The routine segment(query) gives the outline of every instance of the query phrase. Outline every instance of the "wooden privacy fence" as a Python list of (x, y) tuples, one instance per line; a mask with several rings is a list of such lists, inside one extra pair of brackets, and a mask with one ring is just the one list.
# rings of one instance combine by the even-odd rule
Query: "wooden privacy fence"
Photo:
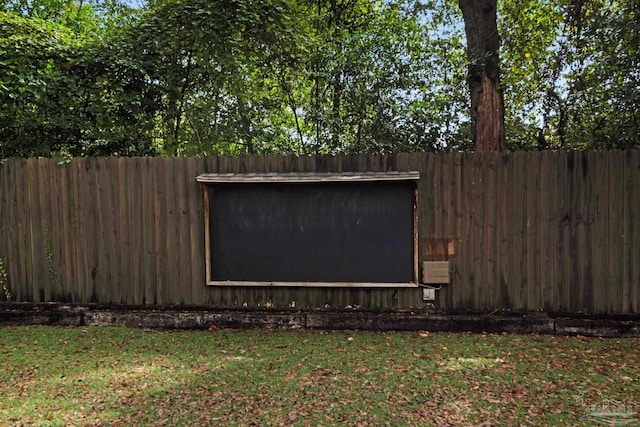
[(57, 159), (10, 159), (0, 163), (0, 257), (4, 262), (8, 287), (14, 301), (160, 305), (171, 304), (230, 306), (409, 308), (424, 307), (420, 288), (243, 287), (205, 286), (204, 214), (203, 193), (195, 178), (202, 173), (418, 171), (418, 260), (450, 260), (450, 282), (437, 293), (436, 307), (454, 310), (510, 310), (622, 313), (640, 312), (640, 151), (629, 151), (412, 154), (328, 157), (156, 158), (86, 158), (62, 162)]

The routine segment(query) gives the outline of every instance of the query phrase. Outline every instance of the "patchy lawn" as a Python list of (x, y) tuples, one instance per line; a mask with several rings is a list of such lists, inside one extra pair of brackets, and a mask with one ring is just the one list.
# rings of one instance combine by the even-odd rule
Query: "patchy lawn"
[(108, 327), (59, 328), (55, 327), (0, 327), (0, 425), (333, 425), (591, 425), (595, 422), (634, 422), (640, 407), (640, 340), (514, 335), (501, 335), (243, 330), (189, 331), (172, 332)]

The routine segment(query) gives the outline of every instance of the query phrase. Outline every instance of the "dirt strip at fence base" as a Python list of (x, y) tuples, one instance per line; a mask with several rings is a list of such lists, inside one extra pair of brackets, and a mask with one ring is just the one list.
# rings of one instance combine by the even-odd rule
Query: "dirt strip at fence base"
[(70, 326), (121, 326), (142, 328), (200, 330), (259, 328), (276, 329), (403, 331), (495, 333), (574, 335), (601, 337), (640, 337), (640, 316), (612, 317), (550, 315), (539, 313), (446, 314), (431, 312), (392, 312), (365, 310), (318, 310), (238, 309), (232, 310), (203, 307), (173, 308), (150, 308), (108, 307), (84, 305), (38, 304), (0, 304), (0, 326), (35, 325)]

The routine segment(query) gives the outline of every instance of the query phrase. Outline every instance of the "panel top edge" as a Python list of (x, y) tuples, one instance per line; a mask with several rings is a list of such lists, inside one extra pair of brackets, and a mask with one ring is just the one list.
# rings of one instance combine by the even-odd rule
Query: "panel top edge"
[(389, 171), (387, 172), (346, 172), (334, 173), (336, 172), (322, 173), (313, 172), (305, 173), (215, 173), (201, 174), (196, 178), (198, 182), (205, 183), (259, 183), (282, 182), (290, 183), (311, 182), (351, 182), (374, 181), (399, 181), (420, 180), (420, 172), (416, 171)]

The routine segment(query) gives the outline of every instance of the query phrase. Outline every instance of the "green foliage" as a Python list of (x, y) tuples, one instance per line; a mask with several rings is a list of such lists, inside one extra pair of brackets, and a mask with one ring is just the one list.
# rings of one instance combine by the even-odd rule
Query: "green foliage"
[(9, 303), (12, 299), (12, 294), (7, 282), (8, 277), (7, 272), (4, 265), (4, 260), (0, 257), (0, 283), (5, 301)]
[(100, 23), (91, 19), (96, 16), (89, 13), (73, 13), (73, 18), (53, 20), (10, 12), (0, 12), (0, 102), (2, 106), (0, 113), (0, 157), (19, 156), (69, 156), (150, 154), (154, 152), (152, 136), (153, 120), (156, 109), (153, 91), (145, 84), (140, 84), (146, 76), (138, 63), (125, 56), (128, 46), (96, 37)]
[[(457, 2), (450, 0), (417, 1), (413, 0), (217, 0), (151, 0), (134, 9), (122, 0), (6, 0), (0, 13), (0, 158), (16, 156), (183, 155), (292, 153), (297, 154), (450, 150), (467, 150), (471, 148), (464, 28)], [(639, 4), (634, 0), (569, 2), (565, 0), (503, 0), (499, 3), (503, 92), (505, 97), (507, 146), (512, 149), (551, 148), (622, 148), (639, 146)]]
[(54, 256), (52, 244), (50, 231), (48, 226), (46, 222), (43, 222), (43, 236), (44, 246), (43, 250), (47, 266), (48, 276), (50, 283), (54, 285), (58, 283), (58, 278), (56, 266)]
[(500, 30), (503, 42), (505, 96), (507, 100), (508, 140), (512, 148), (627, 148), (640, 147), (640, 125), (637, 114), (640, 103), (639, 45), (640, 4), (633, 0), (571, 2), (530, 0), (519, 2), (503, 0)]

